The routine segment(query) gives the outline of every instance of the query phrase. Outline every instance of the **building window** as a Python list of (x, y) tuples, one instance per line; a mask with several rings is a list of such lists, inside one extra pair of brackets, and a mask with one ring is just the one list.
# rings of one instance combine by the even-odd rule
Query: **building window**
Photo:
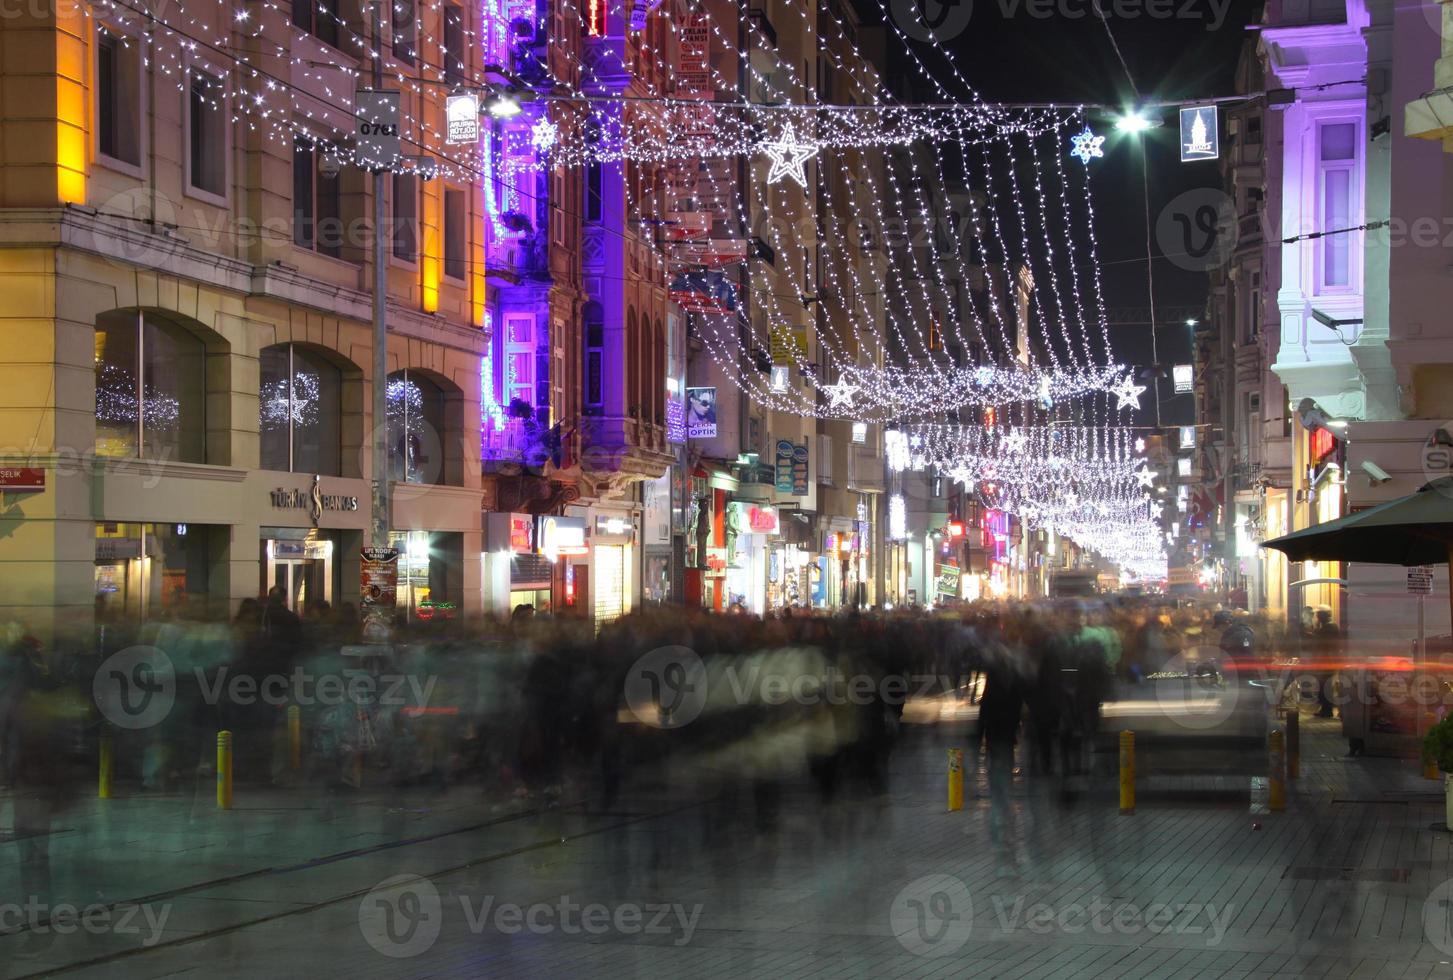
[(342, 206), (342, 182), (337, 172), (323, 173), (324, 151), (322, 146), (310, 138), (298, 136), (294, 140), (293, 166), (294, 202), (294, 241), (297, 246), (314, 250), (334, 258), (342, 256), (343, 231), (341, 214)]
[(259, 415), (260, 463), (262, 469), (340, 476), (341, 418), (341, 372), (315, 352), (293, 344), (283, 344), (263, 349), (260, 358)]
[(293, 0), (292, 11), (294, 25), (334, 47), (338, 47), (339, 25), (338, 4), (337, 0)]
[(193, 68), (190, 73), (188, 125), (189, 153), (189, 183), (192, 188), (220, 197), (225, 194), (226, 135), (225, 122), (225, 91), (222, 81), (215, 76)]
[(602, 221), (603, 205), (603, 165), (598, 161), (592, 161), (587, 166), (585, 197), (585, 219), (589, 222), (598, 222)]
[(444, 194), (444, 274), (459, 281), (466, 278), (467, 260), (467, 230), (468, 216), (465, 191), (446, 188)]
[(114, 160), (135, 166), (141, 163), (140, 142), (141, 125), (140, 46), (134, 40), (102, 30), (98, 36), (97, 51), (96, 107), (98, 151)]
[(387, 398), (390, 480), (403, 483), (444, 484), (443, 434), (445, 425), (444, 394), (439, 387), (427, 379), (405, 370), (388, 376)]
[(417, 225), (418, 195), (416, 174), (394, 173), (393, 178), (393, 256), (404, 261), (413, 262), (417, 260)]
[(95, 341), (95, 379), (96, 455), (112, 457), (135, 457), (182, 462), (206, 462), (206, 352), (203, 340), (186, 328), (156, 316), (138, 311), (116, 311), (97, 318)]
[(1319, 191), (1320, 229), (1326, 234), (1321, 240), (1321, 286), (1335, 289), (1349, 287), (1352, 280), (1352, 254), (1357, 235), (1347, 230), (1353, 223), (1354, 170), (1356, 162), (1357, 125), (1351, 122), (1325, 123), (1319, 129)]
[(442, 56), (444, 61), (445, 83), (450, 86), (459, 86), (464, 84), (467, 78), (464, 35), (463, 8), (453, 4), (445, 4), (443, 8)]
[(391, 0), (392, 8), (392, 53), (395, 58), (410, 65), (414, 65), (417, 47), (417, 26), (414, 0)]
[(505, 375), (504, 391), (506, 402), (511, 408), (510, 414), (515, 414), (517, 402), (532, 408), (536, 404), (537, 393), (535, 388), (536, 370), (534, 328), (534, 316), (527, 314), (512, 314), (505, 317), (504, 353)]
[(1253, 344), (1259, 338), (1260, 328), (1261, 296), (1260, 273), (1252, 272), (1250, 276), (1250, 289), (1248, 295), (1248, 308), (1245, 322), (1246, 326), (1244, 342)]
[(584, 384), (584, 406), (586, 415), (598, 415), (603, 413), (604, 404), (603, 391), (604, 355), (604, 315), (602, 306), (598, 302), (592, 301), (585, 305), (583, 313), (584, 362), (583, 366)]

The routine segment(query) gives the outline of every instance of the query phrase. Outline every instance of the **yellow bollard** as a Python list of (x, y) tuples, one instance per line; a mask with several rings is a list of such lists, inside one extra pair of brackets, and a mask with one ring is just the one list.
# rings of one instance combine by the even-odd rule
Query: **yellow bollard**
[(1125, 730), (1119, 734), (1119, 767), (1120, 813), (1124, 815), (1134, 814), (1135, 808), (1135, 752), (1133, 731)]
[(232, 809), (233, 795), (233, 756), (232, 733), (228, 731), (221, 731), (217, 736), (216, 785), (217, 805), (219, 809), (228, 810)]
[(1268, 777), (1269, 791), (1268, 803), (1270, 811), (1279, 812), (1285, 810), (1286, 796), (1285, 776), (1286, 772), (1286, 754), (1284, 733), (1280, 730), (1275, 730), (1270, 733), (1269, 742), (1269, 773)]
[(1286, 780), (1296, 780), (1299, 776), (1300, 745), (1299, 732), (1299, 710), (1294, 707), (1287, 710), (1285, 721), (1286, 725)]
[(112, 787), (114, 771), (113, 760), (113, 746), (111, 732), (104, 728), (100, 731), (99, 752), (98, 798), (103, 800), (112, 798)]
[(964, 777), (963, 768), (964, 754), (962, 749), (950, 748), (948, 752), (948, 811), (962, 811), (964, 798)]
[(291, 771), (298, 771), (301, 767), (301, 714), (299, 705), (290, 705), (287, 710), (287, 721), (289, 741), (289, 762)]

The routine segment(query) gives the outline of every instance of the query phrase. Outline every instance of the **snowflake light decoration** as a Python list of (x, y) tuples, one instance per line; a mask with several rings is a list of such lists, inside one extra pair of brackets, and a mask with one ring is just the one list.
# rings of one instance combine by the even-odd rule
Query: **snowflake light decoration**
[(1069, 154), (1079, 158), (1086, 167), (1092, 158), (1103, 158), (1104, 154), (1102, 146), (1105, 140), (1104, 136), (1095, 135), (1087, 125), (1083, 132), (1071, 136), (1072, 148)]

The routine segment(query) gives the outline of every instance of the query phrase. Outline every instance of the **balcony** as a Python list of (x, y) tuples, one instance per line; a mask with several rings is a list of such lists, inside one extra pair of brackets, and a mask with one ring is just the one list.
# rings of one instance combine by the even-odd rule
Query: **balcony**
[(631, 417), (591, 416), (579, 418), (576, 439), (582, 473), (596, 484), (610, 484), (616, 491), (633, 481), (659, 478), (676, 458), (668, 444), (664, 426)]

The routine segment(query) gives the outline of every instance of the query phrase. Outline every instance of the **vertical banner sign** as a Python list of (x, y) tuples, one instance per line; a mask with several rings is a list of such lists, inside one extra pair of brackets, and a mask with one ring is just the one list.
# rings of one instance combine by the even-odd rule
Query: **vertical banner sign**
[(800, 496), (808, 494), (809, 490), (809, 448), (807, 444), (800, 444), (793, 447), (792, 473), (792, 485), (791, 492)]
[(947, 597), (958, 598), (960, 594), (960, 583), (961, 571), (957, 566), (946, 564), (939, 564), (935, 590), (938, 595)]
[(447, 127), (445, 143), (452, 145), (477, 143), (480, 135), (480, 111), (478, 97), (473, 93), (460, 93), (447, 96), (446, 102), (446, 113)]
[(387, 169), (395, 165), (401, 155), (401, 145), (399, 124), (400, 108), (400, 93), (361, 89), (355, 95), (356, 131), (356, 159), (359, 165), (368, 169)]
[(1203, 160), (1216, 160), (1219, 156), (1218, 106), (1210, 105), (1181, 107), (1179, 114), (1181, 162), (1191, 162)]
[(795, 446), (790, 440), (778, 440), (776, 444), (775, 463), (775, 490), (785, 493), (794, 493), (793, 474), (793, 461)]
[(362, 638), (365, 643), (374, 644), (387, 643), (394, 610), (396, 603), (398, 550), (391, 548), (364, 547), (361, 551), (361, 567)]

